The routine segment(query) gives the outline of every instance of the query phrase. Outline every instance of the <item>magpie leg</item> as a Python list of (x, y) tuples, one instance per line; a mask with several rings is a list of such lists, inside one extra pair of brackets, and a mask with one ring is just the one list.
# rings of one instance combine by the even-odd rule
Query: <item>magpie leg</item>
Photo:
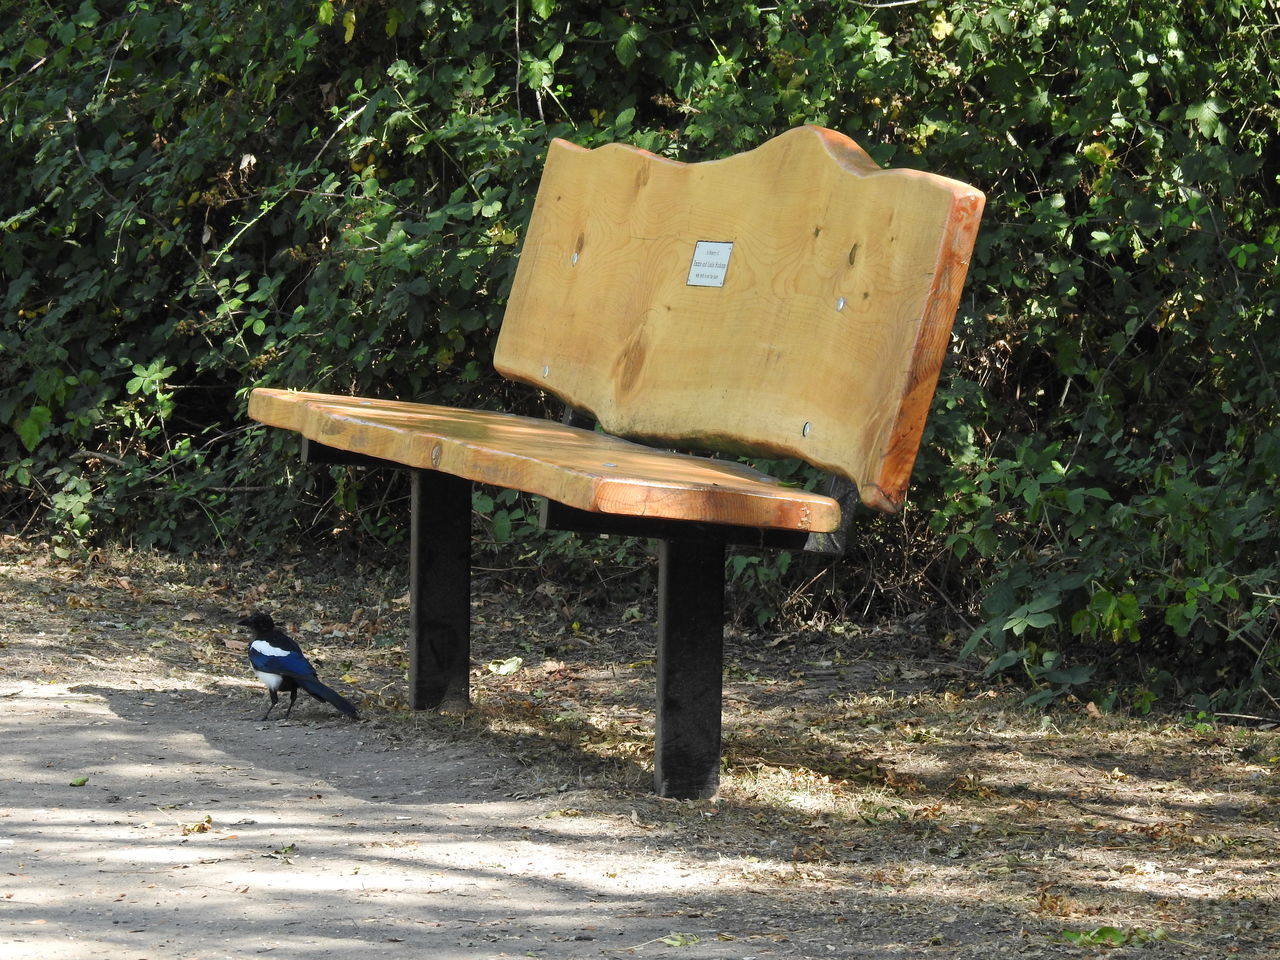
[(275, 690), (268, 689), (270, 700), (270, 704), (267, 711), (261, 719), (263, 721), (267, 720), (270, 714), (278, 702), (278, 697)]
[(290, 691), (290, 701), (284, 717), (287, 720), (296, 701), (297, 697), (297, 689), (296, 687)]

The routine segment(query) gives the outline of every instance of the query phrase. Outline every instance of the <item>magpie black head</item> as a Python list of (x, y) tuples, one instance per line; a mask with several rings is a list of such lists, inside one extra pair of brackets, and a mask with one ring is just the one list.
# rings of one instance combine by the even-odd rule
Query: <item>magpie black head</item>
[(257, 611), (239, 620), (238, 624), (252, 629), (257, 633), (267, 633), (272, 631), (275, 625), (273, 619), (266, 612)]

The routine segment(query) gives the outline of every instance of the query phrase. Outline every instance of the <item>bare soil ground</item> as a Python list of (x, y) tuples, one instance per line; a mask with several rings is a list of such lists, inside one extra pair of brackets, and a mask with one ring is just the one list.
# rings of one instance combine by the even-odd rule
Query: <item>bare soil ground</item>
[[(0, 542), (0, 932), (7, 960), (111, 958), (376, 957), (1000, 958), (1272, 958), (1280, 954), (1280, 737), (1274, 729), (1108, 716), (1077, 703), (1040, 715), (953, 661), (951, 645), (905, 624), (873, 631), (839, 625), (792, 636), (730, 636), (727, 671), (725, 772), (720, 796), (705, 802), (666, 802), (650, 794), (652, 641), (647, 609), (584, 606), (551, 585), (528, 592), (483, 579), (474, 602), (474, 709), (463, 718), (412, 714), (403, 707), (405, 576), (309, 559), (279, 567), (243, 557), (180, 561), (144, 553), (108, 552), (77, 563), (52, 562), (43, 546), (9, 538)], [(266, 608), (300, 639), (325, 679), (363, 707), (356, 724), (307, 699), (287, 721), (259, 721), (267, 700), (244, 660), (237, 615)]]

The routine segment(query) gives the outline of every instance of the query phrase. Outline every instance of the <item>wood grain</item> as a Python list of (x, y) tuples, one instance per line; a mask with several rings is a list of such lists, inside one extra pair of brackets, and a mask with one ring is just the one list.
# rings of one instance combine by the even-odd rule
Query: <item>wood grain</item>
[(834, 531), (840, 523), (840, 505), (829, 497), (783, 486), (767, 475), (741, 464), (667, 452), (586, 430), (547, 421), (487, 411), (260, 388), (251, 393), (249, 415), (258, 422), (299, 432), (311, 441), (412, 467), (437, 470), (476, 481), (538, 494), (584, 510), (636, 516), (816, 532)]
[[(889, 512), (900, 508), (937, 380), (984, 201), (979, 190), (920, 170), (881, 170), (852, 140), (828, 129), (807, 127), (790, 131), (752, 151), (722, 160), (682, 165), (621, 144), (586, 150), (561, 140), (552, 144), (496, 350), (495, 367), (506, 376), (538, 386), (595, 415), (609, 433), (681, 446), (799, 458), (854, 481), (864, 504)], [(722, 286), (689, 286), (690, 263), (698, 240), (733, 244)]]

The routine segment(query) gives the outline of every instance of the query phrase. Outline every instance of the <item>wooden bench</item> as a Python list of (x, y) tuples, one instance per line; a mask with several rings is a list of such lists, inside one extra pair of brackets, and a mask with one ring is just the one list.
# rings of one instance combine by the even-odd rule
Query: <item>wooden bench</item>
[[(660, 795), (679, 798), (710, 797), (719, 780), (725, 544), (840, 550), (843, 519), (854, 499), (885, 513), (900, 509), (944, 356), (985, 197), (976, 188), (922, 171), (881, 169), (850, 138), (811, 125), (791, 130), (751, 151), (719, 160), (685, 165), (621, 144), (587, 150), (558, 139), (551, 144), (495, 352), (499, 373), (553, 394), (603, 429), (470, 409), (259, 388), (250, 395), (251, 418), (302, 434), (306, 459), (408, 468), (412, 475), (410, 701), (413, 708), (465, 709), (468, 702), (471, 483), (519, 489), (546, 498), (546, 526), (657, 538), (659, 556), (655, 786)], [(834, 496), (788, 486), (738, 462), (674, 452), (660, 447), (808, 461), (835, 477)]]

